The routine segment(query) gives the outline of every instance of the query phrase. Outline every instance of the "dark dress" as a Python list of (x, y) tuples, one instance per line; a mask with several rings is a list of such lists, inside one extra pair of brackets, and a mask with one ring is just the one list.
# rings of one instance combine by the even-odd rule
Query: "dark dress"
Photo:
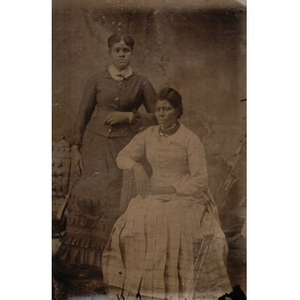
[[(78, 145), (82, 154), (84, 170), (82, 176), (78, 177), (72, 172), (73, 179), (70, 188), (67, 210), (67, 226), (64, 240), (56, 255), (57, 258), (70, 264), (81, 264), (101, 267), (101, 255), (109, 237), (113, 224), (123, 212), (120, 202), (122, 179), (122, 173), (117, 167), (115, 162), (117, 154), (131, 139), (137, 132), (143, 128), (156, 123), (154, 113), (156, 94), (150, 82), (145, 78), (134, 73), (130, 76), (120, 81), (115, 81), (107, 70), (91, 77), (86, 86), (74, 128), (74, 133), (70, 145)], [(135, 116), (132, 123), (112, 125), (113, 126), (104, 125), (104, 121), (107, 115), (113, 111), (133, 112)], [(138, 109), (142, 104), (148, 113), (137, 113)]]

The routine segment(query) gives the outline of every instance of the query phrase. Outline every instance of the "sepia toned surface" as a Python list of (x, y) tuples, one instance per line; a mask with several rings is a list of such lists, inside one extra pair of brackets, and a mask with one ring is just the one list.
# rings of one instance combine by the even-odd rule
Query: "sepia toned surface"
[[(184, 113), (180, 121), (199, 136), (204, 146), (207, 163), (210, 189), (218, 206), (222, 227), (226, 235), (229, 247), (228, 262), (228, 271), (232, 286), (239, 285), (246, 291), (245, 264), (245, 236), (244, 232), (246, 211), (245, 160), (246, 143), (245, 137), (246, 97), (245, 75), (246, 35), (245, 23), (246, 7), (236, 1), (111, 1), (59, 1), (53, 0), (53, 144), (61, 141), (63, 136), (68, 141), (76, 117), (85, 84), (90, 76), (106, 68), (110, 61), (107, 45), (107, 39), (112, 33), (124, 31), (130, 33), (136, 41), (132, 66), (137, 73), (147, 76), (157, 93), (166, 85), (176, 88), (183, 97)], [(54, 197), (56, 201), (66, 195), (67, 186), (64, 180), (63, 194), (55, 190)], [(54, 172), (54, 185), (57, 190), (56, 182), (62, 180), (61, 173)], [(64, 168), (58, 163), (53, 168)], [(68, 178), (67, 168), (63, 173)]]

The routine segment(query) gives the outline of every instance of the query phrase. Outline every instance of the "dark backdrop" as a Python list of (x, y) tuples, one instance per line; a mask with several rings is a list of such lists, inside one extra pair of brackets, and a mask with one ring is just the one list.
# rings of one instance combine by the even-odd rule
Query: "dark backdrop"
[[(112, 33), (120, 31), (130, 33), (136, 41), (132, 66), (136, 72), (148, 77), (157, 92), (166, 85), (172, 86), (182, 94), (184, 103), (184, 114), (181, 122), (198, 134), (204, 145), (207, 158), (210, 188), (219, 208), (223, 228), (228, 238), (229, 249), (228, 270), (233, 285), (238, 284), (245, 290), (246, 246), (244, 239), (238, 238), (246, 217), (246, 159), (245, 146), (238, 162), (236, 152), (241, 145), (246, 133), (246, 101), (240, 101), (246, 99), (246, 7), (236, 1), (230, 0), (163, 0), (122, 0), (53, 0), (53, 141), (59, 142), (63, 137), (68, 138), (74, 122), (85, 84), (90, 76), (108, 66), (110, 61), (107, 46), (107, 39)], [(231, 177), (234, 183), (226, 197), (225, 190), (226, 179), (233, 165), (236, 167)]]
[(53, 0), (53, 141), (59, 141), (64, 136), (69, 137), (86, 81), (91, 75), (108, 66), (110, 61), (107, 46), (107, 38), (114, 32), (122, 31), (130, 33), (136, 41), (132, 66), (136, 72), (148, 77), (157, 92), (164, 86), (169, 85), (179, 90), (183, 97), (184, 107), (183, 123), (199, 135), (204, 145), (207, 158), (211, 189), (219, 205), (223, 204), (225, 179), (235, 159), (235, 153), (245, 135), (246, 101), (240, 101), (246, 98), (246, 7), (235, 1), (182, 1), (178, 0), (160, 1), (137, 1)]

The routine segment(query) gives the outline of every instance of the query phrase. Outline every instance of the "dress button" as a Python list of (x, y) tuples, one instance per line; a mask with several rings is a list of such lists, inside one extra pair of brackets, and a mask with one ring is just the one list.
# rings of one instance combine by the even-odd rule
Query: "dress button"
[(110, 128), (109, 127), (108, 132), (111, 132), (113, 130)]

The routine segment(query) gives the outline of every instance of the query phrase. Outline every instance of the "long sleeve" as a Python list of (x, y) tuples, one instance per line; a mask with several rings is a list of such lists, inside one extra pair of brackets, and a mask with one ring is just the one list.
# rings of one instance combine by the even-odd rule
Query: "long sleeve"
[(95, 109), (96, 103), (95, 97), (96, 85), (96, 80), (92, 77), (87, 83), (85, 87), (83, 95), (76, 120), (74, 125), (72, 137), (70, 141), (70, 145), (75, 145), (73, 144), (80, 145), (81, 143), (83, 134), (85, 130), (86, 126), (90, 119)]
[(154, 89), (151, 83), (145, 78), (143, 78), (143, 81), (141, 87), (141, 92), (142, 102), (147, 112), (148, 113), (136, 112), (135, 115), (135, 121), (138, 127), (142, 128), (157, 124), (156, 118), (155, 115), (155, 107), (156, 99), (157, 97)]
[(174, 183), (172, 185), (175, 189), (178, 194), (188, 195), (192, 195), (205, 190), (208, 184), (207, 168), (204, 150), (201, 142), (198, 137), (193, 135), (188, 142), (187, 147), (188, 160), (189, 172)]
[(134, 165), (143, 157), (145, 156), (146, 140), (146, 131), (148, 130), (144, 130), (144, 131), (139, 133), (131, 140), (129, 144), (128, 144), (121, 150), (116, 159), (116, 163), (119, 169), (124, 170), (131, 170), (133, 166)]

